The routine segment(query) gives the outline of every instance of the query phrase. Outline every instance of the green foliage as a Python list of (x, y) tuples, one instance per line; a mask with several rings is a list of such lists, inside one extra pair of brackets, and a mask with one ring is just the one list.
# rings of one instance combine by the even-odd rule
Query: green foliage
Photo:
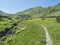
[(56, 19), (56, 21), (60, 23), (60, 16), (57, 16)]
[[(45, 33), (44, 30), (42, 29), (43, 28), (35, 24), (32, 22), (30, 20), (24, 21), (19, 23), (19, 25), (17, 26), (16, 32), (15, 32), (15, 35), (6, 39), (4, 42), (3, 45), (45, 45), (47, 43), (45, 42)], [(21, 30), (21, 28), (26, 27), (24, 30)], [(16, 38), (14, 39), (14, 38)], [(19, 30), (20, 30), (20, 31)], [(19, 33), (18, 33), (19, 32)], [(9, 43), (8, 43), (9, 42)]]

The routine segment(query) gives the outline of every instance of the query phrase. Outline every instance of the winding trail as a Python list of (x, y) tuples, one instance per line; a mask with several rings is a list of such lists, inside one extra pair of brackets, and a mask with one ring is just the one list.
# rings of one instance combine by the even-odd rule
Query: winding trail
[(52, 45), (52, 42), (50, 38), (49, 34), (46, 27), (44, 25), (40, 25), (44, 28), (46, 35), (46, 45)]
[(46, 37), (46, 45), (52, 45), (52, 42), (49, 35), (47, 27), (43, 26), (45, 25), (40, 25), (34, 22), (33, 23), (40, 26), (44, 28)]

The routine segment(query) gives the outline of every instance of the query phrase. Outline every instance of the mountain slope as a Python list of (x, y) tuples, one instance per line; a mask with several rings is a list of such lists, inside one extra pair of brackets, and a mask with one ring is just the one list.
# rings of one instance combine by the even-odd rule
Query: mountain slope
[(42, 12), (44, 12), (45, 8), (39, 7), (40, 6), (32, 8), (31, 8), (21, 12), (16, 13), (16, 15), (24, 14), (28, 14), (33, 17), (38, 17), (42, 15)]
[(25, 14), (29, 14), (31, 17), (35, 17), (48, 16), (56, 16), (60, 15), (60, 4), (57, 4), (57, 5), (46, 8), (40, 7), (39, 6), (37, 7), (32, 8), (28, 9), (25, 10), (17, 13), (15, 15)]
[(6, 15), (8, 14), (0, 10), (0, 15)]

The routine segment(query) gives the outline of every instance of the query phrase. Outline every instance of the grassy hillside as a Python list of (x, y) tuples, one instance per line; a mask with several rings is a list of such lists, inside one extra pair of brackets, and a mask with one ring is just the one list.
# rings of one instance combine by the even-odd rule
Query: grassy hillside
[(20, 12), (18, 12), (14, 15), (18, 15), (16, 16), (23, 14), (28, 14), (33, 18), (44, 16), (56, 16), (60, 15), (60, 4), (57, 4), (57, 5), (46, 8), (40, 7), (40, 6), (28, 9), (25, 10)]
[[(60, 17), (58, 18), (59, 17), (55, 18), (57, 17), (53, 18), (54, 17), (50, 18), (46, 18), (43, 20), (44, 17), (46, 17), (50, 16), (48, 17), (53, 16), (60, 16), (60, 4), (57, 4), (57, 5), (50, 7), (46, 8), (40, 7), (31, 8), (24, 11), (19, 12), (15, 14), (7, 14), (3, 12), (0, 11), (0, 15), (1, 13), (0, 18), (0, 45), (46, 45), (46, 38), (45, 31), (43, 27), (40, 25), (44, 25), (47, 29), (49, 34), (52, 41), (52, 45), (60, 45), (60, 35), (59, 37), (60, 33), (60, 29), (59, 25), (60, 27), (60, 22), (57, 22), (57, 20), (60, 21)], [(41, 17), (43, 18), (40, 18)]]
[[(26, 21), (20, 22), (18, 26), (16, 27), (15, 34), (13, 36), (9, 37), (4, 41), (3, 45), (45, 45), (46, 44), (45, 37), (45, 33), (42, 27), (39, 26), (35, 24), (28, 20)], [(26, 28), (22, 30), (21, 28), (25, 28), (24, 27)]]
[[(59, 28), (60, 23), (56, 22), (56, 19), (54, 18), (47, 18), (44, 20), (43, 20), (41, 18), (37, 18), (30, 20), (26, 20), (18, 23), (19, 25), (13, 28), (16, 29), (14, 31), (14, 35), (6, 37), (7, 36), (2, 37), (4, 38), (4, 42), (3, 40), (2, 43), (4, 45), (20, 45), (18, 44), (23, 45), (46, 45), (46, 43), (45, 30), (40, 26), (42, 25), (46, 26), (46, 27), (48, 30), (50, 37), (52, 41), (53, 45), (60, 45), (60, 35), (59, 37), (60, 33), (60, 26)], [(16, 21), (15, 20), (15, 22), (16, 22)]]
[(16, 13), (17, 15), (24, 14), (28, 14), (33, 17), (37, 17), (40, 16), (41, 12), (43, 12), (44, 8), (40, 7), (34, 7), (36, 8), (31, 8), (21, 12)]
[(60, 35), (59, 37), (60, 33), (60, 26), (59, 28), (60, 23), (57, 23), (55, 18), (49, 18), (51, 19), (48, 18), (44, 20), (38, 19), (33, 19), (33, 23), (34, 22), (41, 25), (42, 24), (46, 26), (49, 32), (53, 45), (60, 45)]

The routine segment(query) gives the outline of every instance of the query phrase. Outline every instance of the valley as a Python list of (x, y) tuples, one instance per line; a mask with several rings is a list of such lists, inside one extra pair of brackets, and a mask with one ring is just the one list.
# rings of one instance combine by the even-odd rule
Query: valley
[(40, 7), (36, 7), (32, 8), (19, 12), (18, 12), (14, 14), (7, 14), (1, 11), (0, 12), (1, 12), (0, 15), (0, 45), (60, 45), (60, 4), (57, 4), (57, 5), (50, 7), (46, 8)]

